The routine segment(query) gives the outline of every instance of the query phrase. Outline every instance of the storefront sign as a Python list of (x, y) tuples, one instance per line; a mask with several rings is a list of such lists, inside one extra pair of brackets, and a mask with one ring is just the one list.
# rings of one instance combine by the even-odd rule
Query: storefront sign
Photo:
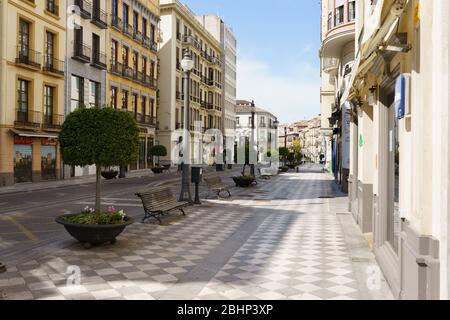
[(29, 137), (25, 137), (15, 136), (14, 139), (14, 144), (23, 145), (32, 145), (33, 143), (33, 139)]
[(42, 139), (41, 140), (41, 145), (48, 146), (55, 146), (57, 145), (57, 141), (56, 139), (52, 139), (44, 138)]

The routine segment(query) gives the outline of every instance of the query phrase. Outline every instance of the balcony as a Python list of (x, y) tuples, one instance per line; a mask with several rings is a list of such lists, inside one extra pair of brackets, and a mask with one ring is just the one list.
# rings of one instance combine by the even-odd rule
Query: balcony
[(16, 109), (16, 119), (14, 123), (15, 128), (16, 127), (35, 128), (35, 129), (40, 127), (41, 119), (41, 113), (37, 111), (26, 110), (22, 110)]
[(127, 78), (131, 80), (132, 80), (136, 79), (134, 77), (135, 72), (134, 71), (131, 67), (127, 66), (123, 66), (123, 71), (122, 73), (123, 77)]
[(181, 41), (182, 35), (180, 32), (177, 32), (176, 37), (177, 40), (180, 41)]
[(91, 18), (92, 6), (91, 2), (90, 2), (86, 0), (75, 0), (75, 5), (79, 7), (80, 11), (80, 15), (82, 18), (89, 19)]
[(142, 45), (147, 48), (150, 47), (150, 38), (145, 35), (142, 35)]
[(135, 116), (136, 121), (138, 124), (155, 127), (157, 123), (156, 118), (149, 115), (144, 115), (140, 113), (136, 113)]
[(123, 65), (120, 63), (116, 61), (111, 61), (110, 68), (110, 72), (113, 74), (120, 76), (122, 76), (123, 72)]
[(193, 36), (185, 35), (182, 39), (182, 43), (185, 45), (190, 45), (197, 49), (197, 50), (201, 51), (202, 49), (200, 44)]
[(18, 46), (17, 49), (16, 63), (19, 64), (25, 65), (38, 69), (42, 68), (41, 67), (41, 53), (30, 49), (26, 47), (22, 46)]
[(95, 67), (100, 69), (105, 70), (107, 69), (106, 60), (106, 54), (102, 52), (98, 51), (94, 51), (92, 57), (92, 61), (91, 65)]
[(138, 42), (142, 43), (143, 41), (143, 37), (142, 32), (139, 31), (135, 29), (133, 29), (133, 39), (137, 41)]
[(128, 37), (133, 38), (133, 27), (129, 24), (124, 21), (122, 24), (122, 30), (123, 34), (127, 35)]
[(110, 26), (118, 31), (121, 31), (122, 23), (122, 19), (117, 16), (111, 16), (110, 22)]
[(180, 91), (176, 91), (176, 99), (179, 100), (184, 100), (184, 94), (181, 92)]
[(324, 57), (322, 60), (322, 68), (324, 72), (328, 74), (337, 75), (339, 64), (339, 59), (335, 58), (328, 58)]
[(154, 42), (150, 44), (150, 50), (151, 50), (156, 53), (158, 50), (158, 44), (155, 42)]
[(60, 76), (64, 76), (64, 61), (58, 60), (52, 57), (53, 56), (46, 56), (48, 55), (44, 56), (44, 62), (43, 71), (46, 72), (55, 74)]
[(87, 45), (77, 41), (75, 41), (74, 43), (73, 41), (74, 48), (73, 59), (77, 60), (84, 63), (90, 63), (91, 61), (91, 48)]
[(46, 0), (45, 9), (48, 12), (56, 16), (59, 16), (59, 6), (57, 5), (55, 0)]
[(60, 129), (63, 123), (64, 123), (65, 117), (64, 115), (53, 114), (51, 115), (44, 115), (43, 120), (42, 128), (45, 129)]
[(108, 25), (107, 24), (107, 13), (104, 11), (100, 9), (94, 9), (93, 11), (92, 18), (91, 22), (97, 26), (102, 29), (107, 29)]

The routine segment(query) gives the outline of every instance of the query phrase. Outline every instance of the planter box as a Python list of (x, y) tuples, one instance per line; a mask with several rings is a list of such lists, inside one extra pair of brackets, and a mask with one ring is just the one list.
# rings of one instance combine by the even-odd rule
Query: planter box
[(152, 172), (155, 174), (162, 174), (165, 169), (164, 167), (153, 167), (155, 168), (151, 168)]
[(288, 172), (289, 171), (289, 167), (280, 167), (280, 170), (284, 173)]
[(251, 186), (255, 181), (254, 179), (252, 180), (248, 179), (244, 179), (237, 177), (233, 177), (233, 179), (236, 184), (236, 186), (243, 188), (247, 188)]
[(79, 242), (83, 243), (85, 248), (90, 248), (94, 245), (98, 245), (103, 244), (108, 242), (112, 244), (116, 243), (116, 238), (122, 233), (127, 226), (133, 224), (134, 220), (130, 217), (128, 217), (130, 220), (122, 224), (106, 225), (92, 225), (76, 224), (67, 222), (63, 218), (77, 215), (80, 213), (74, 214), (61, 216), (55, 219), (56, 222), (64, 226), (68, 233)]
[(116, 178), (118, 176), (119, 172), (117, 171), (104, 171), (102, 172), (101, 173), (102, 177), (107, 180), (111, 180)]

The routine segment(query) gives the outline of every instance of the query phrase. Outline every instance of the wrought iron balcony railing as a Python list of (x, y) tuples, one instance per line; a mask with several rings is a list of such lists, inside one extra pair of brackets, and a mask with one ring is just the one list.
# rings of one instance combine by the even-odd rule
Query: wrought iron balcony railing
[(75, 5), (79, 7), (81, 17), (85, 18), (86, 19), (90, 19), (91, 17), (92, 8), (92, 4), (90, 1), (86, 0), (75, 0)]
[(74, 47), (74, 51), (73, 58), (85, 63), (87, 63), (91, 62), (91, 47), (87, 45), (77, 41), (73, 42)]
[(63, 123), (64, 123), (65, 117), (64, 115), (55, 114), (47, 115), (44, 114), (43, 119), (42, 128), (45, 129), (60, 129)]
[(49, 55), (45, 55), (44, 58), (44, 62), (43, 71), (53, 73), (62, 76), (64, 76), (64, 61), (63, 61), (56, 59)]
[(14, 123), (15, 127), (24, 127), (35, 128), (39, 128), (42, 120), (41, 119), (41, 112), (30, 110), (16, 109), (16, 119)]
[(122, 21), (120, 17), (112, 15), (110, 19), (110, 23), (111, 27), (116, 29), (117, 31), (121, 31), (122, 25)]
[(92, 57), (92, 65), (100, 69), (105, 69), (107, 68), (106, 61), (106, 54), (100, 51), (95, 51), (94, 49)]
[(17, 49), (16, 63), (21, 64), (23, 64), (31, 66), (35, 68), (40, 68), (41, 66), (41, 53), (24, 46), (18, 46)]
[(107, 13), (104, 11), (100, 9), (94, 9), (92, 15), (92, 23), (103, 29), (107, 29)]

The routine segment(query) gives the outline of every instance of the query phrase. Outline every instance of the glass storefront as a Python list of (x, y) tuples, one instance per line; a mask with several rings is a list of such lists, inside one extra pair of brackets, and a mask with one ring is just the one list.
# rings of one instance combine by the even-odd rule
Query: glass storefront
[(50, 146), (42, 145), (41, 148), (41, 170), (42, 180), (52, 180), (56, 179), (56, 147), (54, 146)]
[(145, 139), (141, 139), (140, 141), (139, 148), (139, 168), (141, 169), (145, 169), (146, 167), (146, 141)]
[(14, 179), (15, 183), (32, 182), (32, 144), (14, 144)]

